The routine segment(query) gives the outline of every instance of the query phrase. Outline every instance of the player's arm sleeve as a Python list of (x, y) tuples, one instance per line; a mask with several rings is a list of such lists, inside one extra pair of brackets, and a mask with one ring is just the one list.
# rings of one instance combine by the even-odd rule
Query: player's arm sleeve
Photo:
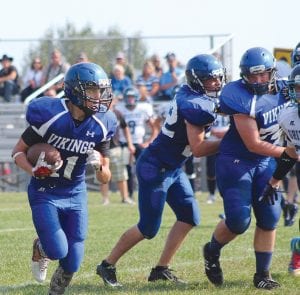
[(106, 137), (107, 140), (111, 139), (114, 135), (116, 132), (118, 125), (118, 121), (116, 116), (114, 112), (108, 111), (110, 112), (110, 116), (108, 121), (107, 130), (108, 128), (108, 133)]
[(45, 119), (45, 114), (43, 110), (41, 109), (42, 105), (39, 101), (38, 98), (37, 100), (33, 100), (28, 106), (26, 114), (26, 119), (30, 126), (33, 126), (33, 129), (37, 128), (38, 130), (43, 123), (44, 123)]
[(233, 85), (229, 84), (224, 87), (220, 95), (220, 100), (219, 111), (224, 114), (228, 115), (241, 114), (249, 114), (250, 110), (249, 103), (251, 102), (247, 99), (243, 100), (243, 95), (239, 89)]
[(213, 104), (212, 102), (208, 101), (207, 102), (200, 104), (196, 104), (190, 103), (180, 108), (180, 111), (184, 119), (188, 122), (193, 125), (200, 126), (205, 126), (212, 123), (215, 119), (216, 118), (216, 114), (212, 111), (214, 109)]
[(106, 140), (108, 141), (104, 141), (96, 145), (94, 149), (101, 153), (102, 156), (105, 157), (109, 157), (110, 140)]
[(29, 146), (31, 146), (35, 144), (43, 141), (43, 138), (35, 132), (31, 126), (29, 126), (23, 133), (21, 136), (21, 137), (25, 143)]

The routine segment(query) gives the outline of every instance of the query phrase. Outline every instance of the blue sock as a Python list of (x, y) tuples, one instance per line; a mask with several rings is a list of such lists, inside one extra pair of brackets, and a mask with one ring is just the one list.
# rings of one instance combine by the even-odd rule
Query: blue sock
[(256, 261), (256, 273), (263, 273), (269, 271), (271, 263), (272, 257), (273, 252), (259, 252), (255, 251)]
[(216, 256), (220, 256), (220, 252), (224, 245), (225, 244), (221, 244), (215, 239), (214, 235), (213, 235), (210, 242), (210, 248), (209, 248), (211, 255)]

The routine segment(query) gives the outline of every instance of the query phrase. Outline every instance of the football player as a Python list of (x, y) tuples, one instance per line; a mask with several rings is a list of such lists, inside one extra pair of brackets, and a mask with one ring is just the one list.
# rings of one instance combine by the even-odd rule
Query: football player
[(223, 200), (226, 219), (220, 221), (213, 234), (210, 242), (206, 243), (203, 249), (205, 264), (205, 271), (208, 278), (215, 285), (223, 285), (223, 274), (219, 261), (221, 249), (236, 237), (244, 233), (249, 227), (251, 220), (251, 210), (253, 209), (256, 220), (256, 225), (254, 241), (254, 246), (256, 261), (256, 272), (253, 279), (255, 287), (265, 289), (271, 289), (279, 287), (279, 283), (273, 280), (269, 272), (275, 241), (275, 229), (281, 213), (280, 200), (272, 207), (258, 201), (268, 180), (271, 176), (275, 168), (275, 158), (284, 157), (284, 148), (276, 145), (279, 143), (280, 135), (277, 119), (277, 115), (287, 102), (287, 98), (282, 91), (286, 86), (285, 81), (275, 79), (276, 68), (274, 56), (267, 50), (260, 47), (255, 47), (247, 50), (243, 55), (240, 62), (241, 79), (228, 83), (223, 89), (220, 96), (220, 107), (222, 112), (230, 116), (230, 126), (222, 141), (216, 163), (216, 177), (219, 190)]
[[(288, 82), (289, 96), (291, 99), (291, 103), (286, 106), (279, 114), (278, 118), (278, 122), (284, 133), (287, 142), (287, 146), (285, 152), (285, 157), (280, 159), (277, 164), (277, 167), (272, 177), (266, 186), (263, 195), (262, 200), (274, 204), (278, 198), (278, 194), (279, 182), (294, 165), (297, 161), (300, 154), (300, 65), (298, 62), (292, 70)], [(296, 276), (300, 276), (300, 237), (296, 237), (291, 240), (292, 257), (288, 269), (290, 273)]]
[[(116, 105), (116, 109), (123, 117), (129, 128), (131, 134), (132, 142), (135, 148), (135, 152), (134, 157), (132, 157), (127, 165), (128, 177), (127, 184), (128, 182), (128, 187), (129, 195), (132, 200), (133, 196), (134, 190), (133, 165), (134, 160), (137, 160), (143, 149), (149, 145), (153, 140), (157, 136), (158, 132), (154, 117), (153, 108), (151, 104), (147, 102), (139, 102), (139, 91), (134, 87), (127, 87), (123, 93), (123, 99), (124, 103), (120, 103)], [(124, 133), (120, 133), (119, 140), (120, 144), (123, 148), (128, 146)], [(150, 130), (147, 140), (146, 138), (147, 126)]]
[(204, 140), (206, 129), (216, 118), (214, 99), (210, 95), (214, 97), (219, 93), (225, 80), (225, 73), (222, 65), (213, 55), (201, 54), (190, 59), (186, 67), (186, 75), (187, 83), (181, 86), (171, 103), (166, 118), (159, 134), (153, 142), (143, 151), (138, 160), (136, 168), (139, 187), (138, 195), (140, 219), (137, 224), (127, 230), (121, 237), (110, 253), (97, 267), (97, 273), (103, 279), (104, 283), (114, 287), (121, 286), (116, 277), (116, 263), (124, 254), (142, 240), (154, 238), (158, 232), (161, 224), (163, 211), (166, 201), (176, 215), (176, 220), (170, 231), (160, 258), (157, 264), (151, 271), (147, 281), (167, 280), (177, 283), (183, 283), (183, 281), (174, 275), (169, 267), (172, 258), (191, 229), (199, 223), (200, 215), (197, 201), (187, 176), (183, 171), (182, 166), (192, 154), (198, 157), (216, 153), (220, 141), (208, 141)]
[(298, 64), (300, 63), (300, 41), (293, 50), (291, 54), (291, 66), (293, 67)]
[[(33, 245), (32, 270), (34, 278), (41, 283), (45, 280), (49, 260), (59, 260), (59, 265), (52, 277), (50, 284), (49, 294), (63, 294), (65, 289), (69, 284), (74, 273), (78, 271), (84, 254), (84, 242), (87, 231), (87, 194), (85, 180), (86, 165), (90, 163), (95, 169), (98, 182), (107, 183), (110, 179), (109, 161), (108, 154), (109, 142), (116, 129), (117, 123), (115, 115), (108, 109), (111, 102), (111, 83), (106, 74), (100, 66), (92, 63), (80, 63), (71, 66), (64, 78), (65, 99), (45, 97), (34, 99), (28, 106), (26, 116), (29, 126), (24, 132), (13, 150), (12, 155), (16, 165), (28, 172), (32, 177), (28, 187), (28, 196), (31, 209), (33, 222), (38, 236)], [(34, 168), (26, 158), (26, 152), (29, 147), (40, 142), (49, 143), (59, 151), (63, 162), (58, 169), (54, 169), (43, 161), (39, 161)]]

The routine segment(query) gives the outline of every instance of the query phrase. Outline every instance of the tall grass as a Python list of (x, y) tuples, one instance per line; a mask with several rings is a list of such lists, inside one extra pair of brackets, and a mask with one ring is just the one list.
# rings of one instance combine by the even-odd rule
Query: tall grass
[[(251, 226), (247, 232), (235, 240), (223, 249), (221, 261), (225, 279), (225, 283), (222, 287), (217, 288), (210, 284), (204, 274), (202, 247), (210, 238), (215, 226), (219, 220), (218, 214), (222, 212), (222, 203), (220, 199), (214, 204), (210, 205), (206, 204), (206, 194), (197, 195), (201, 210), (201, 225), (191, 232), (173, 260), (171, 267), (179, 277), (188, 282), (186, 286), (181, 286), (163, 282), (155, 283), (147, 283), (147, 277), (151, 269), (156, 263), (162, 250), (167, 233), (174, 221), (174, 215), (166, 205), (162, 225), (159, 233), (154, 239), (142, 242), (121, 258), (117, 266), (119, 281), (123, 283), (123, 288), (116, 290), (105, 286), (95, 272), (96, 266), (109, 252), (122, 233), (137, 222), (138, 216), (137, 205), (133, 206), (121, 204), (119, 196), (114, 193), (111, 198), (111, 204), (107, 206), (101, 205), (101, 198), (99, 193), (89, 193), (89, 233), (86, 242), (85, 258), (80, 270), (75, 276), (66, 294), (232, 294), (261, 294), (265, 292), (269, 294), (300, 294), (300, 278), (291, 277), (287, 272), (287, 268), (290, 257), (289, 242), (292, 237), (298, 235), (298, 229), (296, 225), (292, 227), (283, 227), (282, 219), (278, 228), (277, 243), (272, 265), (272, 276), (281, 283), (282, 287), (274, 291), (265, 291), (257, 290), (253, 285), (252, 281), (255, 270), (254, 254), (252, 245), (255, 220), (253, 220)], [(26, 193), (0, 193), (0, 294), (31, 294), (38, 295), (47, 293), (50, 278), (57, 265), (56, 261), (50, 262), (48, 278), (44, 284), (38, 284), (32, 278), (30, 268), (32, 241), (36, 235), (31, 219), (31, 212), (28, 203)]]

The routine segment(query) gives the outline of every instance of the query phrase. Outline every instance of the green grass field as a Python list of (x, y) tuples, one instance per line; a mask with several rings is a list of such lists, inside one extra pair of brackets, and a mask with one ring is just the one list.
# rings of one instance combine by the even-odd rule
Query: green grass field
[[(118, 264), (118, 277), (124, 286), (118, 290), (107, 288), (95, 273), (96, 265), (106, 256), (121, 234), (130, 226), (136, 223), (138, 216), (137, 206), (122, 205), (118, 196), (112, 195), (112, 204), (102, 207), (100, 193), (89, 193), (89, 232), (86, 244), (85, 258), (80, 270), (75, 276), (66, 294), (232, 294), (261, 294), (265, 292), (269, 294), (300, 294), (300, 278), (291, 277), (287, 272), (287, 267), (290, 257), (289, 242), (292, 236), (298, 235), (298, 229), (296, 225), (292, 227), (283, 227), (281, 219), (278, 231), (276, 249), (273, 260), (272, 267), (273, 277), (281, 283), (282, 287), (274, 291), (264, 291), (255, 289), (252, 283), (253, 275), (255, 271), (254, 254), (252, 246), (254, 223), (246, 233), (238, 238), (223, 250), (221, 261), (224, 273), (225, 283), (222, 287), (217, 288), (210, 284), (204, 274), (203, 259), (201, 253), (202, 246), (209, 240), (215, 225), (219, 221), (218, 214), (222, 212), (222, 204), (220, 199), (213, 205), (205, 204), (206, 194), (198, 195), (202, 217), (201, 225), (190, 233), (182, 248), (177, 253), (171, 266), (176, 271), (176, 275), (188, 282), (187, 286), (179, 286), (168, 283), (147, 283), (147, 277), (151, 268), (156, 264), (164, 243), (167, 233), (174, 221), (174, 215), (166, 205), (162, 226), (159, 234), (153, 239), (149, 241), (143, 241), (123, 257)], [(48, 272), (48, 278), (44, 284), (39, 284), (32, 280), (30, 266), (32, 241), (36, 235), (31, 219), (31, 212), (27, 200), (26, 193), (0, 193), (0, 294), (47, 294), (49, 280), (57, 265), (56, 261), (51, 262)]]

